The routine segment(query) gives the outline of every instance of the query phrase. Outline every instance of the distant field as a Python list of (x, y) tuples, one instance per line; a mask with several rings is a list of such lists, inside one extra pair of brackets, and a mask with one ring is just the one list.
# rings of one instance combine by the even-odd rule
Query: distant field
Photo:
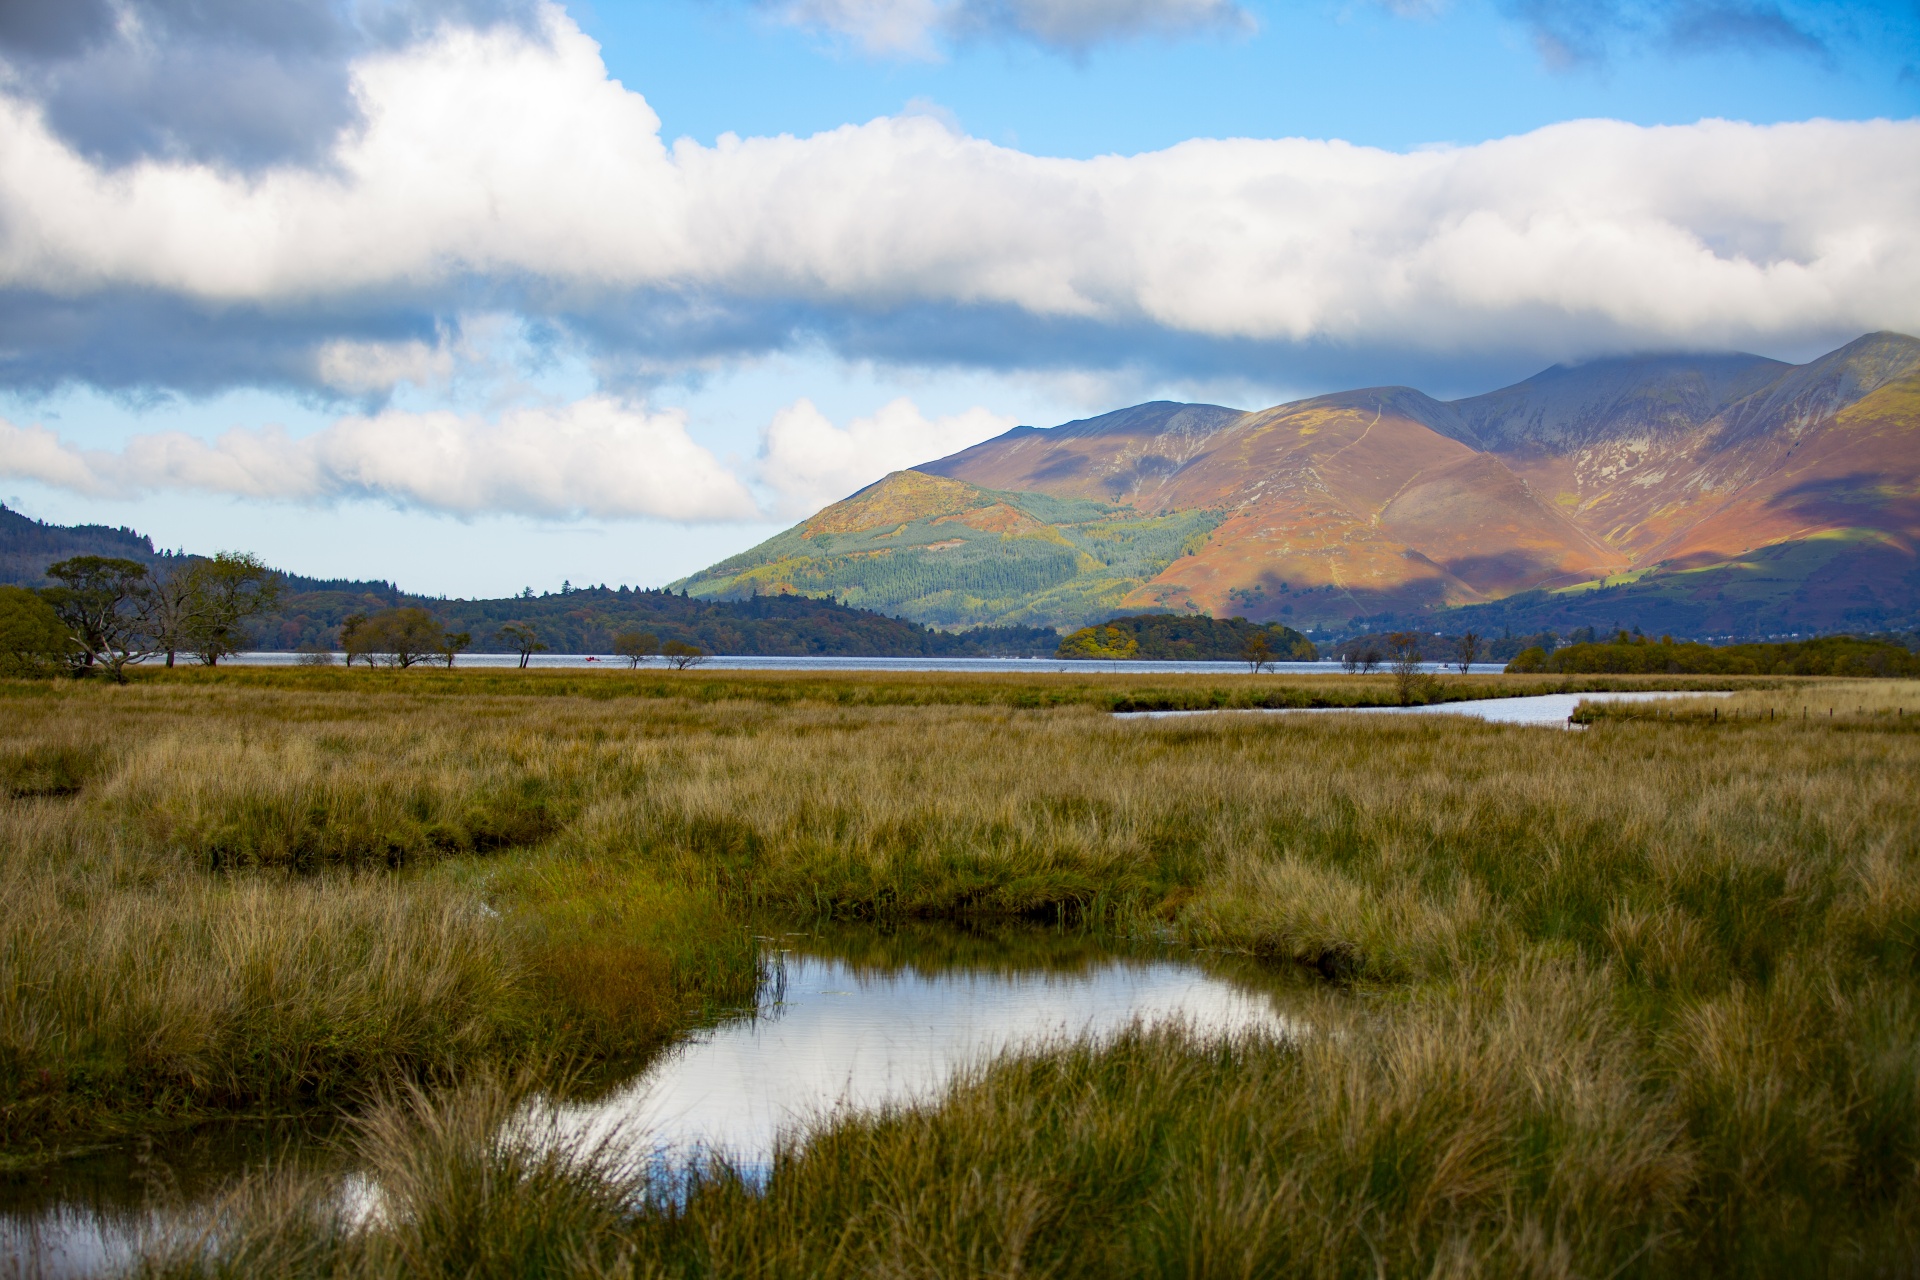
[[(1231, 717), (1116, 723), (1113, 708), (1395, 701), (1391, 678), (293, 670), (142, 673), (133, 685), (0, 683), (0, 1139), (15, 1164), (115, 1133), (155, 1131), (213, 1114), (340, 1108), (364, 1115), (363, 1148), (408, 1208), (385, 1225), (343, 1225), (322, 1196), (264, 1183), (233, 1203), (240, 1274), (1466, 1274), (1636, 1275), (1898, 1273), (1920, 1235), (1920, 681), (1483, 677), (1445, 680), (1440, 696), (1636, 687), (1737, 689), (1734, 697), (1595, 709), (1587, 733), (1504, 728), (1445, 717)], [(846, 1121), (783, 1159), (763, 1192), (716, 1170), (676, 1203), (636, 1202), (632, 1169), (604, 1161), (534, 1166), (491, 1127), (544, 1062), (603, 1076), (752, 995), (767, 919), (1057, 921), (1241, 952), (1302, 974), (1312, 1036), (1207, 1047), (1168, 1033), (997, 1064), (929, 1110)], [(155, 1255), (155, 1274), (201, 1274), (205, 1258)]]

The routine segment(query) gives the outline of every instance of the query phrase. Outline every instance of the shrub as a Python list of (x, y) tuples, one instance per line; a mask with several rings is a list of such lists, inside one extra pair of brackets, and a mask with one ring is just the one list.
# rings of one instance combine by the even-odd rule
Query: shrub
[(16, 586), (0, 586), (0, 676), (39, 676), (51, 674), (62, 668), (73, 645), (67, 630), (52, 607), (35, 593)]

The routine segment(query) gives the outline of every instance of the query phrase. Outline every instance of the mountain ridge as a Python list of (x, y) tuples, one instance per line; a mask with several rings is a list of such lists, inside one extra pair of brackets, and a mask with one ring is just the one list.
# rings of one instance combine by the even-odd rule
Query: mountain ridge
[[(1070, 575), (1064, 551), (1041, 573), (1043, 529), (1006, 527), (992, 546), (969, 534), (967, 557), (1027, 565), (1036, 587), (956, 594), (937, 558), (959, 545), (924, 526), (888, 543), (875, 526), (857, 557), (826, 561), (814, 531), (861, 519), (837, 503), (771, 541), (679, 583), (695, 593), (833, 589), (859, 594), (868, 578), (894, 581), (884, 607), (946, 626), (1015, 620), (1078, 627), (1107, 609), (1177, 609), (1338, 629), (1362, 618), (1478, 608), (1531, 593), (1588, 590), (1626, 574), (1674, 577), (1720, 566), (1727, 581), (1775, 581), (1753, 620), (1796, 607), (1819, 619), (1914, 613), (1906, 567), (1920, 542), (1920, 340), (1888, 332), (1868, 334), (1801, 366), (1743, 353), (1630, 356), (1550, 368), (1509, 387), (1445, 402), (1406, 386), (1361, 387), (1243, 413), (1223, 406), (1152, 402), (1047, 429), (1025, 427), (884, 479), (861, 494), (913, 487), (915, 474), (973, 487), (948, 493), (952, 501), (1024, 511), (1084, 557)], [(1038, 497), (1101, 505), (1054, 526), (1031, 510)], [(1178, 546), (1144, 533), (1143, 521), (1185, 522)], [(1818, 591), (1787, 590), (1800, 572), (1823, 575)], [(1134, 546), (1130, 556), (1099, 555), (1101, 537)], [(925, 580), (924, 598), (899, 585)]]

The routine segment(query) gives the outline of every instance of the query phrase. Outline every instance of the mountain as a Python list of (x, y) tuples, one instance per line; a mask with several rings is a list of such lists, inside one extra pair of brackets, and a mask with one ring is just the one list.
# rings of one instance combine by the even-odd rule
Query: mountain
[(1742, 634), (1907, 624), (1920, 609), (1920, 341), (1880, 332), (1801, 366), (1744, 354), (1636, 356), (1557, 367), (1491, 393), (1443, 403), (1406, 386), (1360, 389), (1245, 413), (1218, 406), (1156, 402), (1045, 430), (1024, 426), (957, 454), (888, 477), (761, 545), (675, 585), (715, 599), (774, 592), (828, 595), (936, 625), (1024, 622), (1076, 627), (1120, 611), (1183, 610), (1340, 629), (1385, 619), (1556, 619), (1572, 625), (1610, 625), (1636, 609), (1684, 634)]

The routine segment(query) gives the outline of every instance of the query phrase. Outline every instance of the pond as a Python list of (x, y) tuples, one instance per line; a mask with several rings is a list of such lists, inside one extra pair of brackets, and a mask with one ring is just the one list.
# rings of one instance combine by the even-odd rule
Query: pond
[(1562, 727), (1570, 727), (1570, 718), (1581, 702), (1650, 701), (1675, 698), (1726, 697), (1731, 693), (1698, 691), (1632, 691), (1543, 695), (1458, 701), (1405, 707), (1389, 706), (1342, 708), (1302, 708), (1124, 712), (1115, 714), (1115, 719), (1152, 719), (1220, 715), (1445, 715), (1466, 716), (1494, 723)]
[[(751, 1176), (768, 1168), (776, 1138), (846, 1112), (934, 1098), (959, 1072), (1001, 1053), (1065, 1038), (1108, 1036), (1131, 1026), (1182, 1022), (1203, 1036), (1297, 1031), (1285, 1013), (1288, 978), (1240, 961), (1167, 948), (1125, 949), (1084, 933), (1040, 929), (985, 933), (918, 927), (777, 934), (764, 938), (769, 972), (754, 1007), (690, 1037), (652, 1061), (642, 1073), (593, 1101), (566, 1106), (568, 1122), (590, 1132), (617, 1127), (663, 1161), (678, 1163), (711, 1152), (726, 1154)], [(224, 1181), (269, 1159), (302, 1159), (349, 1172), (323, 1130), (237, 1124), (167, 1141), (134, 1144), (0, 1181), (0, 1276), (85, 1276), (126, 1260), (141, 1234), (161, 1222), (159, 1205), (189, 1208), (210, 1198)]]

